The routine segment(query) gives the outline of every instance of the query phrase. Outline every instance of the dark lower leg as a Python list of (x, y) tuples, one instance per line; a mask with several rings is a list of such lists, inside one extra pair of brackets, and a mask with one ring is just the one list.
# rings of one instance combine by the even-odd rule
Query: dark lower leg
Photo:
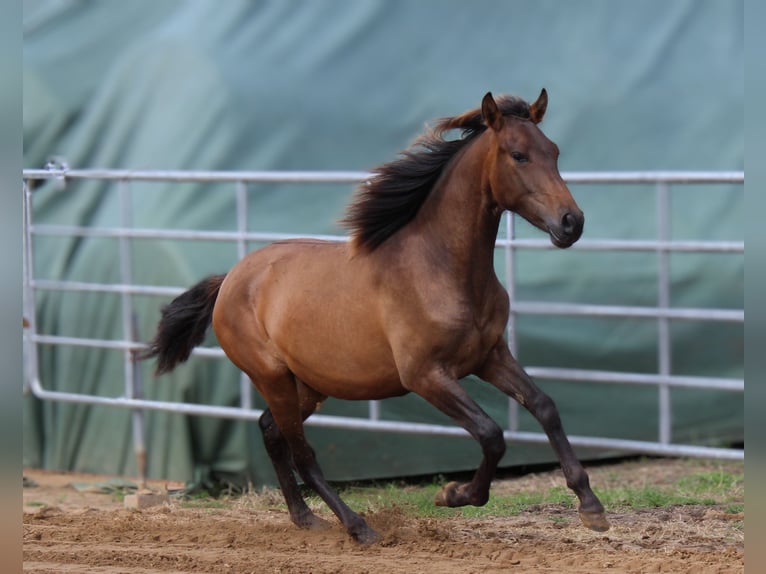
[(354, 540), (362, 544), (369, 544), (377, 541), (381, 538), (375, 531), (368, 526), (364, 519), (347, 506), (326, 481), (318, 464), (313, 450), (303, 438), (294, 437), (291, 441), (291, 448), (296, 468), (304, 481), (315, 490), (337, 517)]
[(539, 394), (535, 396), (527, 407), (540, 423), (545, 431), (554, 450), (558, 456), (568, 486), (576, 495), (580, 502), (579, 513), (584, 524), (595, 531), (606, 531), (609, 527), (603, 505), (591, 489), (588, 475), (578, 459), (564, 432), (558, 411), (552, 399), (539, 390)]
[(281, 490), (285, 499), (292, 522), (302, 528), (319, 528), (327, 526), (326, 522), (315, 515), (306, 504), (293, 472), (291, 456), (287, 443), (275, 423), (270, 410), (266, 410), (258, 421), (262, 431), (265, 447), (274, 467)]
[(457, 380), (445, 373), (442, 369), (435, 367), (430, 372), (412, 378), (407, 388), (418, 394), (443, 413), (450, 417), (470, 434), (482, 447), (483, 459), (471, 481), (463, 484), (449, 483), (436, 495), (435, 504), (442, 506), (455, 507), (468, 505), (481, 506), (488, 502), (490, 485), (495, 473), (497, 465), (502, 457), (506, 448), (502, 430), (481, 408), (470, 396)]
[(579, 513), (584, 524), (593, 530), (602, 531), (609, 529), (609, 524), (605, 516), (603, 506), (590, 487), (588, 475), (577, 458), (564, 432), (558, 411), (552, 399), (536, 386), (532, 380), (513, 357), (504, 341), (500, 341), (493, 350), (479, 375), (528, 409), (541, 425), (559, 459), (568, 486), (576, 495), (580, 502)]
[(489, 421), (483, 426), (487, 429), (477, 436), (482, 448), (483, 458), (481, 463), (470, 482), (461, 484), (456, 482), (447, 483), (436, 495), (435, 504), (439, 506), (456, 507), (469, 505), (482, 506), (488, 502), (491, 482), (494, 477), (497, 466), (505, 451), (505, 443), (502, 431), (494, 422)]

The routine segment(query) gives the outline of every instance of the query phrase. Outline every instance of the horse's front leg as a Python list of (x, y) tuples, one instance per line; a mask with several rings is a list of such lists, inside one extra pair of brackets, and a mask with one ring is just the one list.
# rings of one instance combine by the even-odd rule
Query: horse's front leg
[(488, 501), (490, 485), (495, 473), (497, 465), (504, 453), (506, 448), (502, 430), (479, 406), (460, 385), (456, 379), (446, 374), (439, 367), (435, 367), (427, 373), (413, 378), (406, 388), (422, 397), (442, 412), (448, 415), (467, 431), (481, 446), (483, 454), (482, 461), (470, 482), (464, 483), (451, 482), (443, 487), (436, 495), (435, 502), (438, 506), (458, 507), (467, 505), (482, 506)]
[(568, 486), (577, 496), (580, 502), (579, 513), (582, 521), (587, 527), (597, 531), (605, 531), (609, 529), (609, 524), (602, 504), (591, 489), (588, 475), (577, 458), (564, 432), (558, 411), (553, 400), (540, 389), (535, 384), (511, 354), (505, 342), (501, 340), (491, 352), (485, 364), (477, 374), (482, 378), (513, 398), (527, 409), (540, 423), (548, 437), (551, 445), (558, 456)]

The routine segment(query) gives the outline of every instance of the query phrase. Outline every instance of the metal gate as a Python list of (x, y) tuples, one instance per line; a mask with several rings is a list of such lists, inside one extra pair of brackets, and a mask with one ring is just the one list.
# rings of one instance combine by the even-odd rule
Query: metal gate
[[(263, 411), (251, 407), (251, 383), (242, 375), (240, 407), (231, 407), (147, 400), (136, 397), (134, 354), (146, 346), (134, 339), (131, 324), (133, 294), (165, 296), (181, 294), (184, 288), (135, 284), (132, 279), (130, 238), (143, 238), (220, 241), (237, 243), (239, 258), (245, 255), (248, 241), (271, 241), (299, 235), (251, 231), (247, 227), (248, 183), (360, 183), (371, 175), (364, 172), (247, 172), (76, 170), (56, 167), (42, 170), (24, 169), (24, 295), (26, 372), (24, 390), (43, 400), (130, 408), (137, 416), (141, 410), (154, 410), (237, 419), (257, 419)], [(506, 285), (511, 301), (511, 314), (508, 329), (511, 346), (517, 317), (523, 314), (540, 314), (656, 318), (657, 327), (658, 372), (654, 374), (528, 366), (527, 371), (534, 378), (620, 385), (649, 385), (657, 387), (659, 416), (658, 438), (656, 442), (589, 436), (568, 436), (573, 446), (652, 454), (744, 460), (744, 449), (707, 447), (674, 443), (671, 435), (672, 421), (670, 391), (672, 387), (714, 389), (744, 394), (744, 379), (671, 375), (670, 367), (671, 345), (670, 320), (696, 320), (744, 323), (744, 309), (700, 309), (671, 307), (669, 257), (674, 252), (723, 253), (744, 254), (744, 241), (682, 241), (670, 239), (670, 186), (689, 184), (744, 184), (744, 172), (581, 172), (561, 174), (569, 184), (653, 184), (656, 196), (657, 238), (653, 240), (581, 239), (573, 249), (605, 251), (639, 251), (656, 253), (658, 297), (655, 307), (621, 306), (524, 301), (517, 299), (513, 260), (518, 250), (551, 249), (548, 239), (516, 239), (513, 215), (504, 216), (504, 232), (496, 243), (506, 256)], [(237, 196), (237, 231), (221, 231), (143, 229), (132, 226), (130, 187), (132, 181), (229, 183)], [(121, 196), (121, 227), (101, 228), (36, 224), (32, 210), (33, 181), (58, 180), (62, 185), (75, 178), (118, 181), (114, 191)], [(38, 345), (71, 345), (123, 351), (125, 395), (108, 397), (48, 390), (39, 377), (37, 357)], [(36, 322), (36, 291), (43, 289), (121, 294), (123, 338), (118, 340), (76, 338), (38, 333)], [(119, 239), (121, 284), (42, 280), (34, 276), (34, 236), (114, 237)], [(389, 432), (468, 436), (462, 427), (382, 420), (377, 401), (370, 401), (368, 418), (315, 414), (307, 420), (307, 425)], [(544, 433), (518, 431), (517, 403), (508, 399), (508, 428), (504, 433), (507, 441), (548, 443)], [(224, 357), (221, 348), (196, 348), (195, 355)], [(134, 419), (134, 441), (143, 445), (141, 425)], [(346, 241), (342, 236), (300, 235), (334, 241)]]

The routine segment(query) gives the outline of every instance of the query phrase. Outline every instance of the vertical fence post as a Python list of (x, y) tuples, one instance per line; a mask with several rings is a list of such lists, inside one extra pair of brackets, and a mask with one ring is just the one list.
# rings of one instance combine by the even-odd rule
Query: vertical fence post
[(368, 408), (368, 418), (373, 421), (378, 421), (380, 418), (380, 402), (377, 400), (370, 400)]
[[(507, 244), (505, 250), (505, 270), (506, 288), (509, 298), (509, 307), (510, 309), (507, 328), (507, 338), (510, 351), (516, 358), (517, 354), (516, 327), (516, 313), (514, 308), (514, 304), (516, 299), (515, 278), (515, 262), (513, 241), (515, 238), (515, 215), (509, 211), (505, 213), (506, 221), (506, 234)], [(508, 398), (508, 430), (511, 432), (517, 432), (519, 427), (518, 420), (519, 405), (514, 399)]]
[[(246, 236), (248, 228), (248, 207), (247, 186), (245, 182), (240, 180), (236, 182), (236, 211), (238, 238), (237, 241), (237, 254), (238, 260), (243, 259), (247, 253), (248, 247)], [(240, 375), (239, 387), (240, 385), (240, 407), (244, 409), (252, 409), (252, 384), (246, 374), (243, 371)]]
[[(671, 209), (669, 185), (666, 181), (658, 181), (656, 185), (657, 225), (657, 236), (660, 243), (657, 254), (658, 264), (658, 307), (660, 311), (670, 308), (670, 269), (669, 252), (665, 245), (670, 240), (671, 232), (670, 213)], [(659, 443), (668, 445), (672, 439), (672, 412), (670, 386), (664, 381), (659, 384)], [(660, 315), (658, 319), (658, 372), (663, 378), (671, 375), (671, 352), (670, 321), (668, 317)]]
[[(121, 294), (122, 328), (124, 340), (134, 343), (136, 334), (132, 295), (125, 290), (128, 286), (133, 284), (132, 266), (132, 250), (131, 239), (122, 233), (119, 238), (119, 250), (120, 280), (123, 286), (123, 290)], [(146, 478), (146, 455), (144, 435), (144, 422), (143, 409), (131, 409), (132, 432), (134, 452), (136, 459), (138, 473), (143, 486)], [(120, 208), (120, 224), (123, 229), (130, 229), (133, 225), (133, 204), (129, 180), (121, 179), (117, 182)], [(136, 379), (136, 349), (127, 348), (123, 353), (124, 379), (125, 396), (130, 399), (143, 397), (137, 396)]]
[(38, 377), (38, 363), (37, 342), (31, 339), (37, 334), (36, 311), (36, 301), (33, 283), (34, 272), (32, 234), (32, 194), (31, 183), (24, 179), (23, 186), (24, 229), (23, 234), (23, 309), (24, 357), (24, 363), (25, 373), (23, 386), (24, 392), (28, 392), (30, 385), (29, 381)]

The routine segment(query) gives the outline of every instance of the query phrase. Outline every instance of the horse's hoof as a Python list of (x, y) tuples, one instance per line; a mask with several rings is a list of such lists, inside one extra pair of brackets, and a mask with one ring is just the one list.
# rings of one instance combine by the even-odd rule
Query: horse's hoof
[(380, 541), (382, 538), (377, 532), (368, 526), (363, 527), (365, 528), (360, 528), (350, 533), (353, 539), (358, 543), (362, 545), (370, 545)]
[(472, 483), (466, 483), (450, 482), (443, 487), (435, 496), (434, 501), (435, 505), (455, 508), (469, 505), (478, 506), (482, 506), (486, 504), (489, 498), (489, 493), (485, 491), (483, 495), (475, 491), (472, 487)]
[(434, 501), (435, 505), (438, 506), (450, 507), (454, 506), (454, 496), (459, 486), (459, 483), (453, 481), (444, 486), (436, 493)]
[(590, 529), (599, 532), (604, 532), (610, 529), (610, 524), (607, 519), (604, 512), (598, 512), (578, 511), (583, 524)]

